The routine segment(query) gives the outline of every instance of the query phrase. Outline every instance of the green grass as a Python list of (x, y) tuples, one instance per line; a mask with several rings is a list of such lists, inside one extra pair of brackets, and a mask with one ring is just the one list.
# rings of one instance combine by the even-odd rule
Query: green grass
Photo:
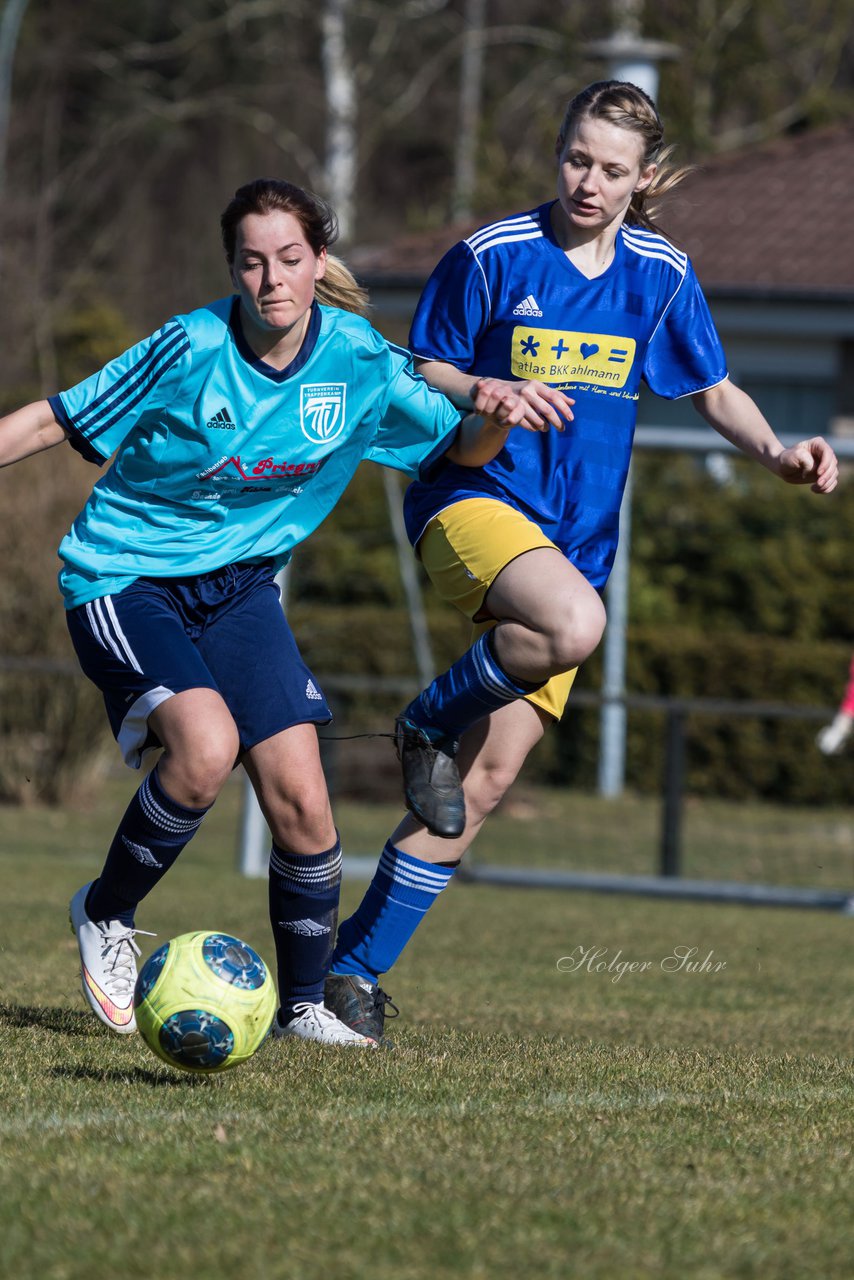
[[(854, 1241), (851, 1220), (854, 1012), (851, 977), (852, 919), (835, 914), (454, 885), (386, 984), (402, 1009), (393, 1053), (366, 1054), (271, 1042), (236, 1072), (204, 1080), (161, 1065), (137, 1038), (112, 1037), (84, 1010), (65, 913), (70, 894), (94, 873), (131, 780), (108, 785), (102, 803), (85, 814), (0, 809), (0, 1056), (0, 1271), (29, 1280), (197, 1275), (403, 1280), (442, 1277), (723, 1278), (848, 1277)], [(234, 872), (240, 788), (228, 788), (204, 830), (142, 912), (140, 922), (165, 937), (196, 927), (228, 928), (270, 956), (265, 887)], [(524, 852), (559, 846), (558, 834), (585, 829), (585, 841), (603, 846), (607, 869), (653, 870), (615, 865), (636, 800), (610, 807), (590, 799), (545, 796), (545, 811), (528, 795), (495, 822), (480, 859), (522, 862)], [(751, 841), (777, 842), (782, 883), (809, 866), (787, 813), (743, 812)], [(337, 814), (351, 852), (375, 850), (397, 812), (341, 804)], [(711, 958), (712, 972), (667, 972), (661, 962), (684, 946)], [(595, 966), (622, 961), (647, 966), (622, 975)], [(709, 848), (725, 814), (712, 810), (707, 820)], [(562, 973), (557, 961), (586, 954), (589, 962)], [(344, 909), (354, 906), (364, 886), (347, 884)]]

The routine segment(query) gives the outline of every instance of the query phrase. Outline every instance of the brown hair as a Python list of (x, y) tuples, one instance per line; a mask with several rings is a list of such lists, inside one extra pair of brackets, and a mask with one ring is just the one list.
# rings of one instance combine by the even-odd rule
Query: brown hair
[[(236, 245), (237, 229), (243, 218), (251, 214), (268, 214), (275, 211), (290, 213), (299, 221), (307, 242), (316, 256), (333, 244), (338, 236), (337, 218), (331, 206), (320, 197), (284, 180), (260, 178), (241, 186), (236, 192), (221, 216), (222, 241), (229, 267), (233, 265)], [(341, 260), (327, 252), (326, 274), (317, 282), (315, 290), (317, 298), (321, 303), (366, 316), (369, 309), (368, 293), (358, 283)]]
[(664, 146), (664, 128), (653, 100), (639, 87), (628, 82), (610, 80), (591, 83), (569, 102), (558, 135), (558, 150), (561, 151), (574, 127), (582, 119), (599, 119), (637, 134), (643, 143), (641, 169), (655, 163), (657, 169), (651, 183), (644, 190), (633, 193), (625, 221), (655, 231), (659, 230), (653, 218), (660, 198), (675, 187), (691, 171), (690, 167), (674, 168), (667, 163), (673, 151), (671, 146)]

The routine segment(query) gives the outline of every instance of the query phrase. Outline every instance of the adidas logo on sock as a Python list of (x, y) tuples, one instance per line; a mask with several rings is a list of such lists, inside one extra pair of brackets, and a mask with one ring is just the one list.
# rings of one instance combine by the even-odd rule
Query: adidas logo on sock
[(154, 869), (162, 869), (162, 863), (158, 862), (149, 849), (130, 840), (126, 836), (122, 836), (122, 840), (124, 844), (135, 859), (144, 866)]
[(215, 429), (236, 430), (236, 426), (230, 415), (228, 408), (224, 405), (214, 416), (207, 421), (206, 426), (210, 429)]
[(529, 316), (542, 317), (543, 313), (539, 307), (533, 295), (529, 294), (526, 298), (521, 301), (513, 310), (512, 314), (516, 316)]
[(278, 921), (279, 927), (285, 930), (304, 937), (316, 937), (331, 933), (331, 926), (325, 926), (308, 918), (295, 921)]
[(312, 700), (322, 700), (322, 696), (310, 678), (306, 684), (305, 695), (306, 697)]

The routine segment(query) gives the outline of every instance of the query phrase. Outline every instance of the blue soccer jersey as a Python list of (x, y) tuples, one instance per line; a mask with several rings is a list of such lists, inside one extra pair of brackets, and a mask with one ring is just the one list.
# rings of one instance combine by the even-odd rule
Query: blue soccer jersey
[(463, 414), (414, 373), (409, 353), (386, 342), (362, 317), (315, 303), (304, 343), (292, 364), (279, 372), (253, 355), (238, 323), (239, 299), (227, 298), (169, 321), (163, 328), (72, 389), (51, 398), (52, 409), (74, 445), (88, 459), (101, 464), (119, 450), (60, 546), (60, 584), (68, 609), (120, 590), (139, 577), (181, 577), (207, 572), (234, 562), (272, 560), (278, 568), (334, 507), (362, 459), (368, 459), (422, 477), (450, 445)]
[(689, 259), (664, 237), (628, 224), (616, 237), (614, 260), (601, 276), (589, 280), (569, 260), (555, 238), (550, 221), (552, 203), (484, 227), (449, 251), (428, 280), (413, 321), (409, 344), (417, 358), (446, 362), (473, 375), (540, 381), (562, 389), (575, 400), (574, 419), (560, 432), (537, 433), (514, 428), (499, 456), (481, 469), (446, 466), (431, 485), (415, 482), (407, 491), (405, 509), (409, 536), (415, 544), (432, 516), (461, 498), (491, 496), (507, 502), (534, 520), (598, 589), (605, 584), (616, 551), (620, 505), (628, 471), (641, 378), (663, 398), (674, 399), (712, 387), (727, 377), (725, 355)]

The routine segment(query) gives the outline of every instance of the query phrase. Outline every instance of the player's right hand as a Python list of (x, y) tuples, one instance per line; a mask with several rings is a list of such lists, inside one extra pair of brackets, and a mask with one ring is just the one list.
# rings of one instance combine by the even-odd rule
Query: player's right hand
[(501, 394), (509, 392), (520, 400), (521, 416), (516, 424), (529, 430), (542, 432), (553, 428), (562, 432), (566, 421), (571, 421), (573, 417), (572, 408), (574, 401), (559, 390), (537, 381), (527, 381), (523, 382), (493, 378), (480, 378), (476, 385), (486, 393)]
[(519, 396), (513, 393), (506, 383), (493, 379), (483, 379), (476, 382), (472, 390), (472, 398), (475, 411), (483, 417), (492, 420), (494, 424), (504, 429), (508, 429), (522, 424), (524, 413), (524, 406)]

